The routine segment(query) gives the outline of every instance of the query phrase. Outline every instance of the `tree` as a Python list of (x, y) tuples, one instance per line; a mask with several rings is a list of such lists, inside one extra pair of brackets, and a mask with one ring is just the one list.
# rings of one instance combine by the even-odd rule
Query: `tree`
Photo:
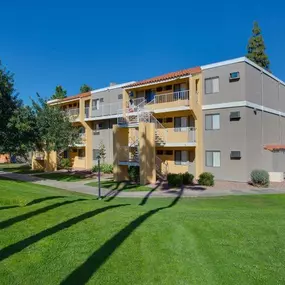
[(9, 144), (7, 136), (8, 124), (15, 111), (23, 103), (16, 97), (18, 97), (14, 88), (14, 81), (13, 74), (8, 71), (2, 64), (0, 60), (0, 152), (4, 152), (5, 147)]
[(257, 22), (255, 21), (253, 26), (251, 39), (250, 37), (247, 48), (248, 52), (246, 56), (249, 59), (254, 62), (261, 67), (267, 70), (268, 71), (270, 71), (270, 62), (265, 52), (266, 48), (264, 42), (263, 37), (261, 33), (261, 30)]
[(102, 158), (103, 163), (105, 162), (106, 156), (106, 149), (104, 144), (102, 140), (100, 142), (99, 149), (99, 153), (101, 160)]
[(55, 91), (56, 92), (52, 95), (51, 100), (58, 99), (62, 99), (67, 97), (67, 91), (63, 89), (64, 88), (60, 85), (58, 85), (57, 87), (56, 85)]
[(10, 119), (7, 125), (6, 136), (5, 141), (3, 145), (3, 151), (12, 154), (21, 156), (27, 158), (28, 152), (37, 148), (37, 144), (39, 141), (35, 115), (31, 107), (22, 105), (16, 110), (15, 110), (13, 115)]
[(60, 153), (72, 146), (79, 141), (78, 129), (73, 127), (67, 116), (66, 116), (58, 106), (52, 106), (48, 105), (46, 101), (37, 94), (38, 98), (38, 102), (33, 101), (33, 108), (35, 115), (36, 126), (38, 137), (38, 142), (37, 144), (38, 150), (46, 151), (48, 155), (52, 151), (56, 151)]
[(92, 89), (92, 87), (87, 85), (88, 84), (83, 84), (80, 88), (80, 92), (83, 93), (90, 92)]

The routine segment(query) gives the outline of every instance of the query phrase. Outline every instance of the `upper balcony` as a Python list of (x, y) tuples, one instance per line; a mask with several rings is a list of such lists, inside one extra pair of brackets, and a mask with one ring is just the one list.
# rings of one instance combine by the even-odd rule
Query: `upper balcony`
[(168, 93), (156, 95), (153, 95), (154, 98), (149, 102), (146, 104), (146, 108), (150, 110), (154, 110), (161, 109), (173, 111), (174, 110), (178, 110), (189, 109), (189, 90), (181, 90), (183, 91), (179, 91)]
[(71, 122), (75, 122), (80, 120), (79, 115), (79, 108), (68, 108), (70, 109), (65, 109), (64, 111), (66, 115), (69, 119)]
[(118, 114), (118, 110), (122, 110), (123, 104), (122, 106), (122, 102), (115, 102), (113, 103), (109, 103), (103, 104), (97, 103), (99, 104), (94, 104), (90, 107), (85, 107), (85, 119), (91, 119), (89, 120), (95, 119), (116, 118)]

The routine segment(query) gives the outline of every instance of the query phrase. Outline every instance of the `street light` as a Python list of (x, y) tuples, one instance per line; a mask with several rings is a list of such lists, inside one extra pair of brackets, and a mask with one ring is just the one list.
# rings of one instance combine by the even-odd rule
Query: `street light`
[(96, 155), (95, 156), (98, 161), (98, 200), (99, 200), (103, 199), (101, 197), (101, 186), (100, 175), (101, 177), (100, 168), (100, 158), (101, 158), (99, 150), (94, 150), (96, 151)]

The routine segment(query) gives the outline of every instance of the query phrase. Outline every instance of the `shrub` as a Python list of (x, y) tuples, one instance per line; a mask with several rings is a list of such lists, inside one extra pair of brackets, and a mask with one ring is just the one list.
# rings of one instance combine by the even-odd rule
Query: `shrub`
[(183, 184), (185, 185), (189, 185), (193, 184), (194, 175), (188, 172), (185, 172), (183, 175)]
[(214, 184), (214, 175), (212, 173), (208, 172), (203, 172), (205, 173), (200, 174), (198, 182), (200, 185), (209, 186), (213, 186)]
[(194, 176), (191, 174), (187, 172), (186, 171), (183, 175), (182, 173), (177, 174), (169, 173), (167, 176), (168, 185), (172, 187), (179, 187), (182, 185), (191, 185), (193, 182)]
[(267, 171), (259, 169), (258, 169), (251, 171), (251, 181), (253, 185), (257, 186), (268, 187), (269, 185), (269, 173)]
[[(106, 164), (104, 163), (100, 165), (100, 171), (103, 173), (109, 174), (113, 172), (113, 165), (111, 164)], [(98, 172), (99, 168), (98, 169), (98, 164), (94, 165), (92, 168), (92, 172)]]
[(62, 160), (61, 158), (60, 165), (61, 168), (69, 170), (71, 167), (71, 163), (70, 159), (66, 158), (63, 158)]
[(137, 166), (130, 166), (128, 169), (128, 173), (130, 181), (132, 181), (138, 183), (140, 179), (140, 168)]
[(111, 164), (105, 164), (105, 163), (101, 165), (101, 171), (104, 173), (108, 174), (113, 173), (113, 165)]

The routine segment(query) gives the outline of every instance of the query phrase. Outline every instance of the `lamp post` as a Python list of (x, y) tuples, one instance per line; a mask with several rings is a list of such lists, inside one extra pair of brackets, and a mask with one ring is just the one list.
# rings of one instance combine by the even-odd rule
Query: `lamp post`
[(100, 174), (101, 176), (100, 169), (100, 156), (98, 153), (97, 157), (98, 161), (98, 200), (99, 200), (103, 199), (101, 197), (101, 187)]

